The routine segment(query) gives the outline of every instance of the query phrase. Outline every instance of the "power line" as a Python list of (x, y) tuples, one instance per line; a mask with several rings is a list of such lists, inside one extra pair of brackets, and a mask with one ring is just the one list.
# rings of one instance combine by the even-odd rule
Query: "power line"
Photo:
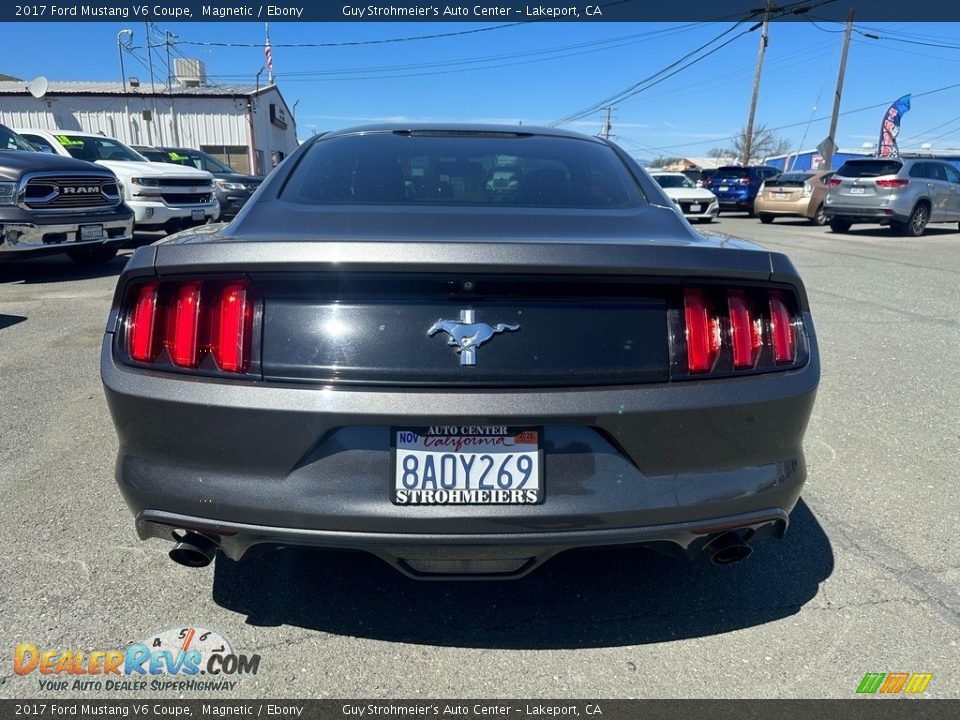
[[(656, 85), (703, 60), (744, 35), (760, 27), (761, 23), (756, 24), (716, 47), (709, 50), (699, 57), (691, 57), (703, 51), (747, 21), (765, 12), (766, 8), (754, 10), (742, 17), (729, 28), (717, 36), (686, 54), (661, 70), (625, 89), (576, 112), (550, 123), (549, 126), (557, 126), (580, 119), (607, 105), (616, 104)], [(792, 14), (801, 14), (815, 8), (834, 2), (836, 0), (821, 0), (812, 3), (794, 2), (774, 9), (775, 16), (780, 17)], [(676, 67), (674, 73), (662, 74)], [(681, 64), (690, 59), (686, 64)]]
[[(291, 71), (278, 73), (278, 77), (290, 80), (295, 78), (344, 79), (379, 79), (431, 75), (474, 70), (483, 70), (560, 59), (632, 45), (654, 35), (664, 36), (682, 33), (707, 23), (699, 22), (681, 26), (670, 31), (638, 33), (567, 45), (495, 55), (408, 64), (339, 69)], [(248, 77), (248, 74), (212, 74), (208, 76), (223, 79)], [(458, 67), (472, 64), (493, 63), (501, 60), (512, 61), (478, 67)], [(380, 73), (369, 77), (357, 77), (370, 73)], [(408, 70), (426, 70), (426, 72), (403, 72)], [(535, 58), (524, 62), (516, 62), (531, 57)], [(448, 68), (443, 70), (430, 70), (433, 68)]]
[[(738, 135), (715, 138), (707, 140), (661, 146), (652, 149), (659, 151), (672, 150), (678, 148), (724, 142), (735, 139)], [(861, 107), (856, 109), (841, 112), (838, 116), (844, 116), (881, 108), (889, 107), (897, 98), (883, 102)], [(810, 122), (821, 122), (830, 119), (828, 115), (810, 120), (787, 124), (767, 129), (774, 131), (779, 131), (804, 125)], [(923, 97), (955, 89), (960, 87), (960, 83), (955, 83), (928, 91), (912, 94), (913, 98)]]
[[(359, 46), (419, 41), (467, 35), (498, 30), (531, 24), (527, 22), (517, 22), (468, 30), (444, 33), (372, 40), (353, 41), (329, 43), (271, 43), (271, 47), (282, 48), (322, 48)], [(183, 45), (208, 47), (263, 48), (263, 43), (249, 43), (181, 40), (178, 44)]]
[(702, 56), (679, 68), (674, 72), (655, 80), (659, 76), (676, 67), (685, 61), (708, 47), (737, 28), (743, 22), (741, 21), (728, 28), (710, 40), (687, 53), (677, 60), (640, 81), (610, 96), (576, 112), (550, 123), (549, 126), (557, 126), (577, 120), (596, 111), (605, 106), (615, 104), (664, 80), (716, 52), (740, 37), (749, 32), (749, 30), (744, 31)]

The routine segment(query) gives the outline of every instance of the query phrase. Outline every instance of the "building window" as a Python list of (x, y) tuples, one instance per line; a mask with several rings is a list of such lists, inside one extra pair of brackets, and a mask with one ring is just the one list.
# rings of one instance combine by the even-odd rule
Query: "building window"
[(233, 168), (236, 172), (246, 174), (251, 174), (251, 170), (249, 160), (249, 148), (246, 146), (206, 145), (201, 145), (200, 150), (209, 154)]

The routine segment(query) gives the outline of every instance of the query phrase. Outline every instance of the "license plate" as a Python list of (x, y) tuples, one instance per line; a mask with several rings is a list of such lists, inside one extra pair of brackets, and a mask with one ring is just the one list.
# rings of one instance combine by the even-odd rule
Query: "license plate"
[(192, 215), (192, 220), (197, 221), (201, 221), (205, 219), (205, 211), (201, 209), (195, 209), (191, 211)]
[(542, 499), (542, 468), (539, 429), (498, 426), (437, 426), (426, 428), (393, 429), (393, 481), (391, 485), (391, 502), (400, 505), (487, 505), (534, 504)]
[(701, 212), (701, 205), (699, 204), (691, 204), (690, 207), (690, 212), (696, 213)]
[(784, 200), (788, 197), (787, 193), (777, 192), (778, 193), (774, 193), (774, 198), (778, 200)]
[(851, 187), (849, 190), (850, 194), (865, 194), (865, 188), (863, 187)]
[(103, 230), (103, 226), (99, 224), (95, 224), (91, 225), (79, 225), (79, 241), (91, 241), (102, 240), (104, 235)]
[(718, 187), (718, 189), (719, 191), (724, 192), (728, 190), (729, 190), (729, 186), (725, 185), (722, 185)]

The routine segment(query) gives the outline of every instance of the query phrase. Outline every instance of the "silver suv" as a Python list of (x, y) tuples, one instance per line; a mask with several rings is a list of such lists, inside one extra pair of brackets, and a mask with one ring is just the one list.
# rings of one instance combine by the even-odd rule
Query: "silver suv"
[(825, 206), (831, 229), (835, 232), (847, 232), (854, 222), (887, 224), (896, 231), (909, 236), (917, 237), (923, 234), (928, 223), (960, 222), (960, 170), (948, 162), (930, 158), (901, 157), (897, 158), (869, 158), (850, 160), (844, 163), (831, 180)]

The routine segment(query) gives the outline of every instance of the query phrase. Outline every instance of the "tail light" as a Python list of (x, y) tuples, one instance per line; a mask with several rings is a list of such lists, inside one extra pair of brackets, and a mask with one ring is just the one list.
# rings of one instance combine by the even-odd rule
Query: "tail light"
[(733, 365), (735, 369), (752, 368), (756, 362), (758, 353), (762, 343), (759, 319), (752, 310), (750, 303), (742, 291), (732, 290), (728, 293), (728, 309), (730, 324), (730, 333)]
[(804, 182), (801, 197), (806, 198), (811, 196), (813, 191), (813, 187), (808, 182)]
[(792, 318), (780, 293), (771, 292), (769, 298), (770, 326), (770, 332), (775, 362), (779, 364), (792, 363), (795, 355), (795, 338)]
[(837, 178), (831, 178), (828, 182), (829, 185), (834, 187), (839, 186), (842, 184), (842, 180)]
[(752, 181), (750, 177), (742, 177), (738, 179), (739, 184), (748, 185), (752, 184)]
[(709, 372), (713, 367), (721, 342), (720, 336), (719, 319), (711, 310), (706, 301), (703, 292), (698, 290), (688, 290), (684, 297), (684, 309), (688, 368), (691, 373)]
[(152, 362), (157, 354), (156, 331), (156, 309), (158, 285), (153, 282), (140, 287), (134, 297), (133, 307), (129, 314), (128, 328), (129, 354), (132, 359), (143, 362)]
[(200, 298), (201, 286), (199, 282), (180, 284), (175, 297), (174, 311), (169, 315), (173, 325), (172, 330), (168, 332), (168, 347), (174, 364), (183, 367), (196, 367), (199, 361), (198, 352), (198, 338), (200, 307)]
[(803, 324), (794, 295), (786, 290), (760, 288), (688, 287), (683, 290), (682, 306), (674, 305), (669, 314), (671, 357), (671, 378), (729, 376), (750, 372), (761, 372), (787, 369), (803, 365), (807, 360), (808, 352), (803, 333)]
[(901, 188), (905, 186), (909, 183), (909, 179), (894, 178), (892, 179), (879, 179), (875, 181), (877, 187), (884, 188)]
[(232, 374), (249, 372), (252, 361), (254, 319), (257, 302), (253, 288), (247, 280), (186, 281), (152, 282), (138, 287), (128, 294), (121, 346), (129, 360), (159, 368), (192, 370), (205, 374)]

